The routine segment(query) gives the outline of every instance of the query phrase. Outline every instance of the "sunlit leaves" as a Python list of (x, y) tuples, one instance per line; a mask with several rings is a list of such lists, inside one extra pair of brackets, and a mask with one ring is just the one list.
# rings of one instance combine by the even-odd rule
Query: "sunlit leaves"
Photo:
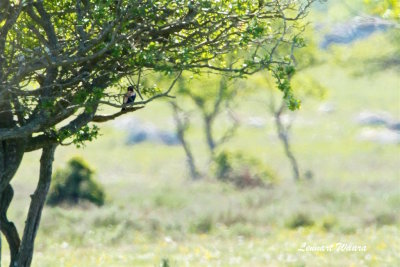
[(367, 8), (370, 12), (383, 16), (384, 18), (391, 19), (400, 20), (400, 1), (398, 0), (364, 0), (365, 3)]
[(75, 131), (65, 129), (67, 130), (58, 131), (57, 133), (57, 137), (56, 137), (59, 142), (63, 144), (64, 143), (68, 140), (70, 140), (69, 142), (73, 144), (78, 148), (84, 146), (86, 141), (92, 141), (98, 137), (99, 133), (99, 129), (96, 125), (88, 126), (90, 125), (86, 125)]
[(289, 65), (287, 66), (278, 66), (273, 72), (273, 74), (276, 80), (276, 84), (278, 89), (283, 92), (283, 97), (285, 100), (289, 109), (292, 110), (299, 109), (301, 104), (301, 101), (295, 98), (295, 97), (292, 90), (290, 80), (292, 76), (293, 76), (295, 72), (295, 68), (293, 66)]
[[(119, 108), (121, 104), (121, 94), (115, 94), (114, 88), (120, 88), (130, 79), (129, 84), (136, 83), (136, 88), (142, 92), (145, 97), (152, 97), (168, 89), (151, 79), (159, 76), (172, 77), (171, 74), (184, 72), (188, 75), (208, 74), (213, 75), (225, 74), (227, 82), (232, 78), (243, 78), (262, 70), (272, 69), (277, 71), (277, 84), (291, 108), (299, 107), (293, 96), (289, 82), (291, 59), (288, 55), (292, 44), (299, 48), (304, 44), (299, 35), (303, 30), (292, 16), (298, 12), (304, 12), (302, 2), (298, 1), (212, 0), (162, 0), (158, 1), (112, 0), (61, 0), (57, 1), (35, 1), (26, 5), (8, 34), (4, 52), (7, 84), (13, 88), (17, 88), (24, 94), (14, 96), (23, 105), (24, 120), (33, 121), (38, 108), (49, 112), (56, 125), (66, 119), (63, 114), (96, 114), (97, 108), (106, 105)], [(212, 91), (201, 88), (202, 92), (193, 91), (196, 99), (201, 99), (203, 91), (207, 95)], [(34, 82), (38, 76), (43, 77), (38, 83)], [(211, 98), (216, 96), (211, 93)]]

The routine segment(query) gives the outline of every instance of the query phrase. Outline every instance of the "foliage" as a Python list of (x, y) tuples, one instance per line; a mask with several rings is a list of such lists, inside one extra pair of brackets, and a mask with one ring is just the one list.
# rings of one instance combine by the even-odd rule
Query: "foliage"
[[(3, 96), (11, 100), (8, 108), (18, 119), (13, 136), (30, 136), (35, 133), (45, 133), (41, 140), (61, 142), (66, 138), (73, 138), (72, 143), (80, 144), (85, 141), (91, 141), (96, 132), (83, 129), (90, 121), (105, 121), (135, 109), (128, 110), (111, 117), (95, 118), (103, 106), (121, 108), (121, 97), (114, 88), (119, 85), (134, 81), (136, 90), (149, 98), (139, 102), (144, 105), (156, 98), (167, 95), (175, 82), (171, 82), (171, 88), (163, 92), (157, 84), (145, 85), (142, 80), (152, 75), (163, 75), (172, 80), (183, 71), (194, 73), (210, 72), (223, 73), (229, 76), (244, 77), (263, 69), (287, 70), (287, 59), (291, 45), (300, 45), (299, 36), (304, 28), (296, 22), (306, 17), (306, 10), (313, 1), (245, 1), (241, 0), (223, 1), (202, 0), (198, 1), (179, 0), (167, 1), (143, 1), (139, 3), (130, 0), (110, 1), (85, 1), (68, 0), (60, 2), (42, 1), (11, 4), (7, 1), (4, 5), (5, 12), (0, 13), (0, 29), (1, 33), (0, 52), (3, 58), (0, 65), (0, 83), (12, 88), (11, 93)], [(279, 78), (290, 108), (298, 107), (290, 91), (290, 86), (281, 78), (288, 72), (280, 72)], [(79, 116), (60, 128), (60, 123), (75, 115)], [(0, 137), (4, 139), (11, 136), (11, 132), (0, 132)], [(233, 54), (231, 64), (225, 59), (228, 53)], [(85, 130), (85, 138), (74, 133)], [(52, 129), (52, 134), (48, 136), (47, 129)]]
[(315, 223), (314, 222), (310, 216), (306, 213), (300, 213), (302, 212), (295, 214), (290, 218), (288, 220), (285, 225), (289, 228), (293, 229), (301, 227), (306, 227), (311, 226)]
[(294, 66), (284, 66), (286, 67), (279, 66), (273, 73), (273, 75), (276, 80), (276, 86), (282, 93), (283, 91), (283, 98), (286, 102), (287, 107), (291, 110), (295, 110), (300, 108), (301, 102), (295, 98), (291, 88), (290, 80), (293, 75), (294, 75), (295, 71), (295, 70)]
[[(60, 131), (57, 137), (58, 141), (62, 143), (65, 139), (72, 138), (72, 143), (78, 148), (85, 146), (85, 142), (88, 141), (92, 141), (98, 137), (99, 133), (99, 128), (95, 125), (92, 126), (86, 125), (79, 129), (79, 131), (72, 131), (68, 129), (66, 129), (62, 131)], [(51, 135), (54, 132), (50, 132)]]
[(201, 234), (210, 233), (212, 230), (214, 226), (214, 221), (211, 215), (204, 215), (204, 216), (192, 222), (190, 226), (190, 231), (194, 233)]
[[(196, 109), (196, 113), (200, 114), (202, 120), (206, 142), (210, 152), (211, 157), (213, 157), (215, 149), (232, 138), (238, 126), (238, 124), (233, 115), (232, 106), (235, 105), (235, 97), (238, 93), (242, 84), (235, 80), (230, 80), (226, 77), (219, 77), (215, 75), (192, 76), (189, 80), (180, 79), (178, 91), (179, 95), (190, 99), (195, 105)], [(230, 126), (225, 130), (223, 135), (219, 137), (215, 137), (215, 128), (218, 117), (223, 113), (228, 113), (230, 118)]]
[(93, 176), (94, 172), (82, 158), (75, 157), (69, 160), (66, 168), (61, 170), (57, 170), (54, 175), (53, 180), (47, 202), (47, 204), (54, 206), (62, 203), (77, 204), (82, 200), (86, 200), (100, 206), (104, 204), (105, 196), (104, 190), (101, 185), (96, 182)]
[(161, 260), (160, 267), (170, 267), (169, 260), (168, 258), (164, 258)]
[(236, 187), (241, 188), (262, 186), (269, 185), (276, 183), (278, 179), (276, 175), (267, 167), (258, 160), (258, 159), (246, 156), (242, 153), (236, 152), (235, 153), (226, 151), (222, 151), (215, 157), (213, 166), (215, 175), (219, 180), (226, 182), (233, 183)]
[(327, 59), (327, 55), (319, 49), (315, 35), (315, 30), (308, 28), (304, 30), (301, 38), (299, 37), (296, 39), (297, 47), (302, 49), (293, 49), (291, 57), (291, 65), (283, 66), (267, 71), (260, 72), (248, 78), (244, 84), (245, 90), (257, 91), (260, 87), (264, 90), (272, 91), (272, 94), (279, 93), (283, 93), (283, 99), (286, 103), (286, 106), (292, 109), (296, 108), (300, 108), (302, 101), (314, 98), (320, 100), (325, 98), (329, 89), (321, 83), (312, 73), (312, 69), (323, 64)]
[(381, 15), (385, 18), (391, 19), (400, 20), (400, 1), (396, 0), (364, 0), (366, 7), (371, 13)]
[(232, 103), (239, 90), (240, 83), (238, 79), (230, 79), (227, 77), (221, 77), (214, 74), (205, 74), (201, 75), (192, 75), (189, 77), (185, 77), (180, 80), (177, 90), (178, 94), (191, 100), (199, 110), (199, 113), (206, 117), (210, 117), (214, 115), (213, 113), (219, 113), (221, 109)]

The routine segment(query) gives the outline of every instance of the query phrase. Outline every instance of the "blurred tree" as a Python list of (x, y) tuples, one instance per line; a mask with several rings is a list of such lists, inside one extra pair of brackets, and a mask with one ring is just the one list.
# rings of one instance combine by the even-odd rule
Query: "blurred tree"
[(191, 178), (194, 180), (199, 179), (200, 175), (196, 166), (194, 157), (191, 149), (186, 138), (186, 133), (188, 129), (189, 125), (189, 120), (187, 114), (178, 106), (176, 102), (171, 101), (170, 103), (172, 107), (173, 111), (173, 114), (176, 125), (176, 131), (178, 138), (181, 143), (186, 155), (187, 162), (190, 172)]
[[(196, 109), (196, 113), (200, 114), (203, 123), (206, 142), (210, 155), (210, 160), (214, 157), (215, 151), (218, 147), (229, 140), (234, 134), (238, 126), (238, 123), (234, 116), (230, 106), (232, 105), (240, 85), (234, 84), (231, 80), (231, 85), (228, 85), (228, 77), (223, 77), (219, 78), (214, 75), (207, 75), (207, 77), (202, 76), (190, 79), (189, 81), (183, 81), (179, 83), (178, 93), (183, 96), (189, 98), (195, 105)], [(217, 117), (222, 113), (227, 112), (233, 123), (219, 138), (216, 137), (214, 129), (215, 127)]]
[[(325, 96), (327, 89), (311, 76), (307, 73), (307, 69), (323, 64), (324, 60), (313, 37), (313, 32), (308, 31), (302, 34), (307, 38), (307, 45), (303, 38), (295, 38), (296, 41), (292, 43), (291, 51), (289, 57), (290, 64), (285, 67), (279, 68), (275, 70), (260, 73), (252, 77), (247, 84), (248, 87), (265, 88), (269, 90), (270, 94), (268, 106), (269, 113), (273, 116), (278, 137), (281, 141), (284, 149), (285, 154), (289, 160), (291, 166), (294, 180), (299, 180), (302, 176), (300, 172), (299, 164), (290, 144), (290, 132), (294, 120), (293, 115), (290, 119), (287, 112), (291, 104), (286, 96), (282, 97), (276, 97), (276, 94), (280, 91), (286, 94), (280, 87), (286, 83), (290, 83), (293, 90), (288, 92), (289, 94), (294, 93), (297, 99), (296, 105), (300, 106), (301, 102), (308, 98), (314, 98), (321, 99)], [(312, 175), (310, 171), (307, 171), (305, 176), (308, 177)], [(282, 72), (286, 74), (282, 76)]]
[[(205, 138), (205, 143), (209, 153), (208, 162), (213, 170), (213, 174), (218, 179), (222, 181), (231, 183), (240, 188), (270, 185), (277, 181), (276, 176), (269, 169), (254, 158), (249, 158), (238, 152), (234, 153), (221, 149), (222, 145), (228, 142), (234, 135), (239, 125), (238, 120), (234, 114), (233, 109), (236, 104), (235, 97), (245, 84), (234, 79), (229, 81), (227, 77), (221, 77), (213, 75), (203, 75), (186, 79), (180, 78), (177, 92), (179, 97), (188, 98), (193, 103), (195, 108), (190, 113), (199, 114), (202, 121), (203, 131)], [(176, 102), (171, 102), (174, 112), (178, 136), (180, 139), (187, 157), (189, 169), (193, 179), (201, 177), (195, 164), (195, 159), (189, 145), (185, 134), (190, 125), (189, 113), (178, 106)], [(228, 116), (230, 126), (221, 127), (224, 123), (221, 117), (225, 112)]]
[[(271, 90), (271, 95), (269, 105), (269, 112), (273, 115), (277, 134), (282, 143), (285, 153), (291, 165), (294, 179), (299, 180), (302, 176), (300, 173), (299, 164), (291, 147), (289, 134), (294, 121), (293, 117), (286, 120), (284, 118), (287, 113), (288, 108), (287, 107), (285, 101), (279, 100), (279, 103), (276, 103), (275, 91)], [(294, 77), (290, 77), (290, 79), (297, 78), (295, 82), (292, 81), (293, 87), (296, 93), (296, 97), (303, 101), (308, 97), (323, 98), (326, 91), (325, 87), (311, 77), (300, 72)], [(267, 76), (266, 80), (268, 88), (273, 88), (274, 86), (271, 81), (272, 77)], [(305, 177), (311, 178), (312, 174), (310, 171), (306, 171)]]
[(52, 205), (57, 205), (61, 203), (78, 204), (82, 200), (86, 200), (100, 206), (104, 204), (105, 197), (104, 188), (95, 181), (93, 176), (94, 172), (83, 159), (75, 157), (69, 160), (66, 168), (56, 171), (53, 177), (53, 182), (50, 188), (49, 195), (47, 199), (47, 204)]
[[(240, 77), (265, 69), (279, 68), (287, 63), (277, 51), (280, 47), (290, 46), (298, 31), (297, 21), (302, 20), (313, 0), (293, 1), (269, 0), (265, 1), (243, 0), (218, 1), (206, 0), (165, 0), (155, 1), (121, 0), (1, 1), (0, 20), (0, 211), (0, 227), (8, 242), (11, 256), (10, 266), (31, 266), (35, 238), (38, 228), (43, 207), (50, 183), (54, 153), (57, 145), (72, 143), (79, 145), (96, 137), (99, 128), (87, 124), (91, 122), (102, 123), (138, 109), (155, 99), (168, 95), (183, 70), (198, 73), (207, 70), (217, 73), (221, 72)], [(25, 152), (42, 149), (39, 180), (31, 201), (23, 234), (21, 238), (14, 224), (8, 220), (6, 213), (13, 196), (13, 190), (10, 184)], [(124, 83), (128, 77), (135, 81), (136, 90), (147, 98), (121, 110), (121, 94), (115, 91), (115, 86)], [(160, 73), (173, 78), (170, 86), (164, 92), (156, 85), (148, 87), (141, 86), (141, 78), (152, 73)], [(228, 67), (223, 59), (228, 52), (238, 52), (233, 65)], [(118, 111), (110, 115), (100, 114), (103, 106), (115, 107)], [(296, 102), (291, 97), (289, 85), (280, 88), (285, 91), (289, 102)], [(240, 53), (243, 49), (248, 52)]]
[[(215, 150), (232, 138), (238, 126), (238, 122), (233, 114), (231, 107), (234, 102), (234, 98), (240, 86), (231, 81), (232, 85), (228, 85), (228, 78), (210, 74), (207, 75), (196, 75), (189, 78), (181, 77), (178, 83), (178, 97), (183, 99), (187, 98), (194, 104), (195, 108), (192, 112), (184, 111), (184, 108), (178, 106), (177, 101), (171, 103), (173, 108), (176, 125), (176, 131), (186, 154), (191, 175), (195, 179), (201, 177), (195, 166), (195, 158), (189, 146), (185, 133), (190, 127), (189, 113), (199, 114), (202, 122), (206, 144), (209, 154), (208, 164), (215, 160)], [(233, 123), (224, 132), (221, 136), (216, 137), (215, 127), (217, 123), (217, 117), (226, 112)]]
[[(322, 61), (318, 55), (318, 49), (315, 42), (311, 39), (312, 34), (308, 33), (308, 44), (304, 49), (305, 43), (301, 38), (297, 43), (293, 43), (291, 57), (292, 64), (296, 66), (296, 71), (292, 68), (287, 78), (292, 84), (293, 90), (296, 95), (296, 98), (303, 100), (309, 97), (323, 98), (325, 94), (326, 90), (322, 85), (311, 76), (304, 73), (305, 70), (311, 67), (321, 64)], [(285, 153), (291, 164), (293, 173), (293, 178), (298, 181), (301, 177), (298, 162), (291, 148), (289, 136), (293, 121), (294, 120), (283, 121), (283, 117), (288, 109), (284, 99), (280, 104), (276, 105), (274, 96), (271, 96), (269, 106), (271, 114), (273, 114), (277, 132), (279, 138), (282, 142)], [(307, 171), (305, 176), (311, 178), (312, 174), (310, 171)], [(296, 53), (295, 48), (298, 47), (302, 47), (301, 52)], [(271, 87), (271, 80), (273, 79), (267, 77), (267, 82)], [(275, 76), (280, 74), (273, 73)], [(279, 83), (277, 85), (279, 88)]]

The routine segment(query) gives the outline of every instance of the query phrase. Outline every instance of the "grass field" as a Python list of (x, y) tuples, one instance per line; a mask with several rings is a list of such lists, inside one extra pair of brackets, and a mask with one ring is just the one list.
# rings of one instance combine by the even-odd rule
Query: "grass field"
[[(293, 128), (292, 144), (302, 170), (309, 169), (315, 174), (313, 180), (296, 184), (291, 179), (289, 166), (267, 111), (267, 98), (262, 95), (251, 95), (243, 98), (237, 112), (244, 119), (253, 116), (265, 117), (267, 121), (265, 128), (254, 128), (243, 125), (228, 147), (254, 155), (278, 173), (280, 180), (274, 187), (239, 190), (230, 185), (217, 182), (211, 177), (199, 182), (191, 182), (187, 176), (182, 147), (147, 143), (130, 146), (125, 145), (127, 133), (114, 127), (118, 122), (110, 123), (103, 128), (101, 137), (83, 149), (63, 146), (57, 150), (55, 166), (60, 168), (73, 155), (83, 156), (97, 172), (97, 177), (106, 188), (107, 196), (106, 206), (99, 208), (87, 204), (77, 207), (45, 208), (35, 248), (34, 266), (158, 266), (167, 258), (170, 266), (400, 266), (400, 234), (400, 206), (399, 171), (400, 157), (398, 145), (383, 145), (356, 140), (361, 128), (353, 118), (364, 109), (388, 111), (399, 120), (399, 80), (394, 73), (388, 72), (354, 78), (339, 66), (325, 65), (312, 71), (330, 90), (326, 101), (335, 105), (334, 113), (324, 114), (317, 111), (321, 102), (311, 100), (303, 104), (303, 109), (298, 112)], [(38, 153), (29, 153), (13, 181), (16, 194), (10, 215), (21, 229), (30, 194), (34, 189), (38, 172)], [(169, 107), (166, 103), (160, 102), (133, 115), (145, 122), (151, 121), (162, 129), (172, 129)], [(200, 124), (194, 125), (189, 139), (201, 162), (206, 156)], [(366, 246), (366, 251), (348, 252), (340, 251), (340, 243), (355, 246)], [(322, 246), (333, 247), (333, 252), (300, 251), (317, 249)], [(7, 265), (7, 252), (2, 262)], [(385, 84), (385, 91), (379, 88)]]
[[(225, 147), (255, 157), (275, 172), (279, 178), (277, 183), (267, 188), (251, 188), (239, 190), (232, 185), (218, 182), (210, 174), (197, 182), (191, 182), (187, 172), (183, 150), (180, 146), (167, 146), (155, 143), (127, 145), (127, 132), (118, 128), (119, 120), (102, 125), (100, 138), (80, 149), (71, 146), (58, 148), (54, 165), (60, 169), (72, 156), (81, 155), (96, 171), (96, 176), (106, 190), (106, 204), (101, 208), (85, 203), (77, 207), (45, 207), (35, 247), (35, 253), (32, 265), (37, 267), (90, 266), (243, 266), (247, 267), (268, 266), (386, 266), (391, 267), (400, 266), (400, 148), (398, 144), (383, 144), (358, 140), (363, 128), (354, 119), (362, 110), (389, 112), (396, 120), (400, 120), (400, 77), (398, 71), (391, 70), (354, 76), (350, 70), (331, 60), (306, 72), (329, 89), (326, 100), (305, 100), (302, 109), (296, 113), (291, 138), (294, 153), (298, 159), (302, 173), (309, 169), (313, 174), (313, 179), (295, 183), (291, 176), (291, 169), (275, 131), (273, 120), (268, 112), (268, 92), (261, 89), (255, 93), (241, 96), (236, 112), (242, 123), (236, 135)], [(16, 193), (9, 214), (21, 232), (29, 202), (29, 196), (34, 190), (37, 181), (40, 152), (27, 153), (12, 184)], [(143, 122), (150, 122), (164, 130), (172, 131), (174, 127), (170, 107), (165, 101), (159, 101), (131, 115)], [(201, 124), (197, 116), (193, 116), (188, 138), (202, 171), (207, 172), (207, 156)], [(264, 118), (267, 125), (258, 129), (245, 123), (253, 117)], [(318, 111), (322, 103), (328, 103), (336, 107), (332, 113)], [(8, 250), (3, 238), (3, 266), (9, 266)], [(226, 124), (220, 123), (217, 130), (222, 130)]]

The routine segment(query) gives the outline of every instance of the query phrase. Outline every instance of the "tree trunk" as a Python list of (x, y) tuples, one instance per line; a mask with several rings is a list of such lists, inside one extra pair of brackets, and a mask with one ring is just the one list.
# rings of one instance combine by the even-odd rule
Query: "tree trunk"
[(18, 254), (18, 250), (20, 245), (20, 238), (16, 228), (14, 224), (9, 221), (6, 214), (14, 194), (12, 187), (8, 185), (1, 195), (0, 198), (0, 227), (9, 245), (11, 262), (15, 261)]
[(292, 167), (293, 176), (295, 180), (299, 180), (300, 178), (299, 169), (297, 161), (294, 155), (291, 150), (288, 135), (288, 128), (285, 127), (281, 119), (282, 112), (284, 111), (286, 103), (283, 101), (279, 109), (275, 113), (275, 121), (279, 138), (280, 138), (283, 143), (285, 153), (287, 157), (288, 157)]
[(283, 142), (286, 156), (288, 157), (290, 162), (291, 162), (292, 168), (293, 176), (295, 180), (299, 180), (300, 178), (299, 169), (297, 161), (294, 155), (291, 150), (287, 135), (285, 134), (279, 134), (280, 137)]
[[(4, 190), (5, 190), (18, 168), (22, 159), (24, 152), (25, 139), (9, 139), (7, 140), (0, 141), (0, 196)], [(14, 116), (12, 112), (11, 99), (8, 92), (6, 91), (10, 88), (5, 88), (0, 90), (0, 129), (10, 129), (16, 126), (15, 122), (13, 119)], [(0, 79), (1, 77), (1, 71), (0, 73)]]
[[(13, 190), (10, 184), (11, 179), (15, 174), (20, 164), (24, 154), (25, 144), (26, 143), (24, 139), (10, 139), (6, 140), (0, 141), (0, 229), (9, 244), (11, 258), (14, 260), (18, 252), (20, 241), (18, 233), (14, 224), (7, 219), (7, 211), (13, 196)], [(12, 108), (10, 102), (9, 94), (3, 88), (0, 92), (0, 129), (8, 129), (14, 127), (15, 123), (13, 119)], [(1, 241), (0, 243), (0, 260), (1, 256)]]
[(7, 215), (7, 211), (13, 197), (13, 190), (10, 184), (11, 179), (15, 174), (21, 162), (24, 152), (24, 140), (8, 140), (0, 142), (0, 230), (4, 235), (9, 245), (11, 259), (14, 261), (17, 255), (20, 243), (20, 239), (16, 228), (14, 224), (8, 220)]
[(181, 144), (184, 149), (186, 155), (187, 163), (189, 168), (190, 174), (193, 180), (196, 180), (200, 178), (199, 172), (197, 170), (195, 163), (194, 158), (189, 145), (186, 141), (185, 134), (186, 128), (187, 130), (188, 121), (183, 119), (183, 122), (182, 120), (179, 116), (178, 107), (176, 103), (172, 102), (171, 103), (174, 113), (174, 117), (176, 124), (176, 129), (178, 138)]
[(214, 155), (214, 151), (216, 146), (214, 138), (212, 134), (212, 124), (213, 118), (211, 117), (206, 117), (204, 118), (205, 128), (206, 138), (209, 150), (210, 150), (211, 157), (212, 159)]
[(56, 145), (49, 145), (43, 148), (41, 157), (40, 162), (40, 172), (38, 184), (36, 189), (33, 195), (31, 195), (31, 201), (21, 243), (18, 254), (16, 259), (10, 263), (10, 267), (27, 267), (31, 265), (33, 255), (34, 245), (34, 241), (36, 236), (40, 221), (43, 208), (50, 185), (52, 173), (52, 165), (54, 158), (54, 154)]

